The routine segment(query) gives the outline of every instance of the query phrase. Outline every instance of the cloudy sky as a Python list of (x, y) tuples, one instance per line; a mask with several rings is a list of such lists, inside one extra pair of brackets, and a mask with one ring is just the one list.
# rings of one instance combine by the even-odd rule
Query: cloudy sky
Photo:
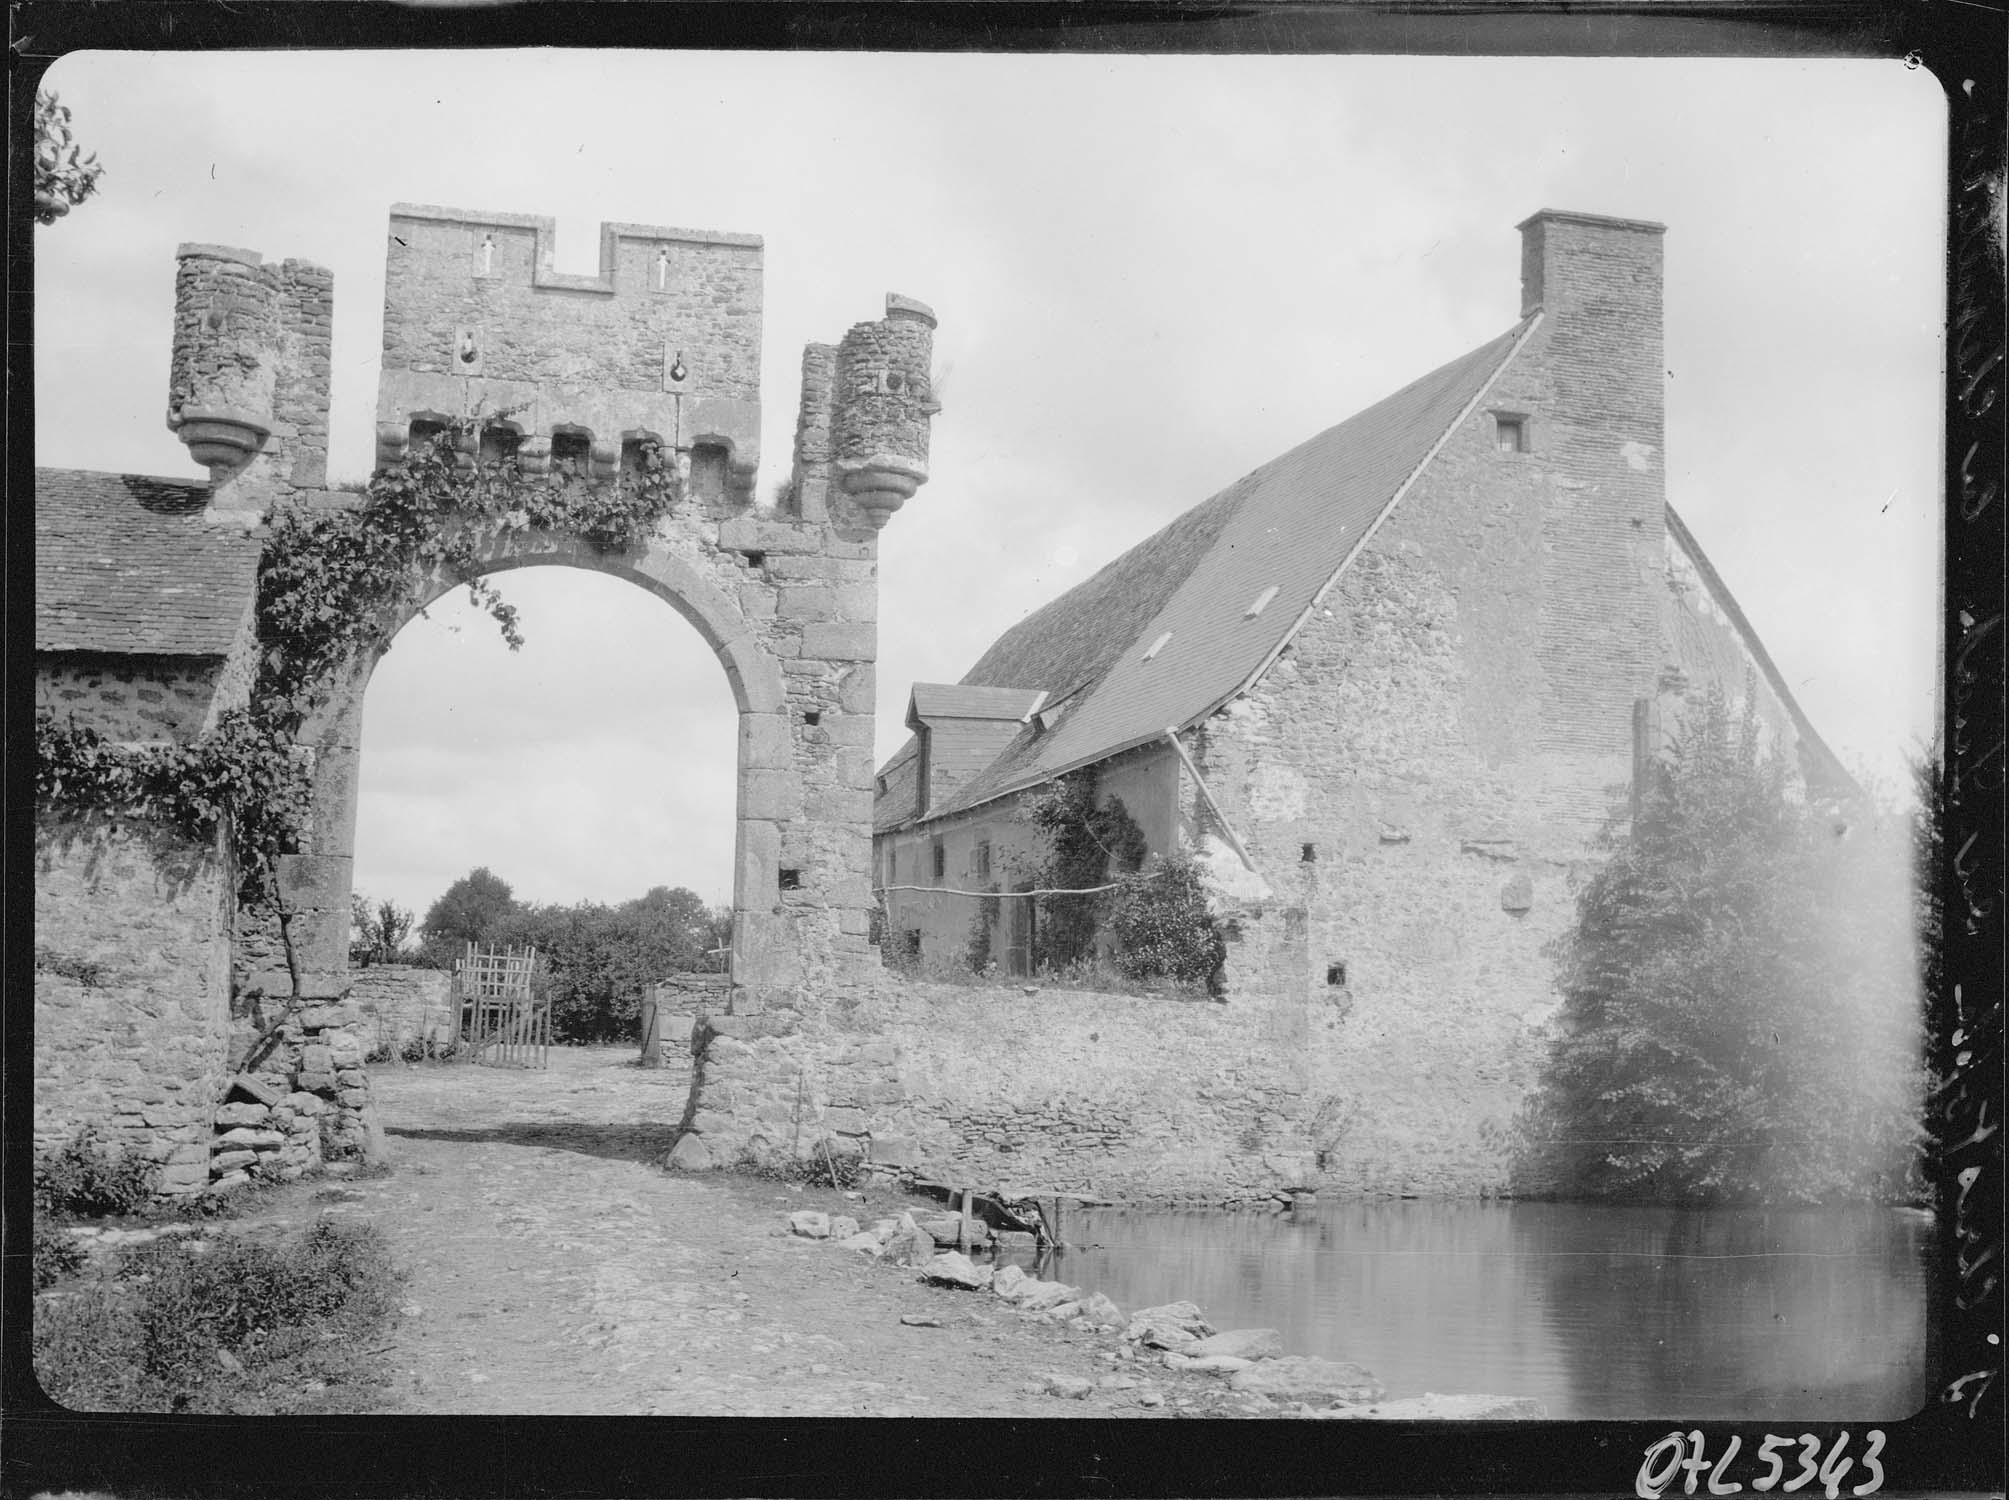
[[(1942, 330), (1943, 108), (1931, 75), (1893, 63), (492, 52), (359, 54), (70, 56), (48, 78), (107, 168), (98, 197), (37, 237), (37, 462), (201, 479), (164, 424), (175, 245), (191, 239), (327, 264), (337, 277), (332, 474), (360, 479), (371, 466), (387, 207), (398, 199), (556, 216), (560, 270), (594, 270), (601, 219), (756, 232), (767, 239), (761, 496), (787, 477), (801, 347), (881, 314), (887, 290), (927, 300), (941, 316), (932, 481), (883, 532), (879, 754), (897, 749), (909, 683), (957, 680), (1003, 628), (1248, 470), (1513, 324), (1518, 312), (1518, 220), (1546, 206), (1665, 222), (1669, 490), (1825, 738), (1850, 762), (1892, 779), (1932, 721)], [(451, 880), (486, 863), (530, 900), (622, 900), (664, 883), (728, 899), (733, 785), (732, 701), (720, 669), (688, 626), (658, 601), (596, 574), (541, 568), (504, 577), (529, 641), (513, 656), (484, 621), (449, 605), (407, 628), (377, 674), (367, 703), (357, 888), (423, 910)]]

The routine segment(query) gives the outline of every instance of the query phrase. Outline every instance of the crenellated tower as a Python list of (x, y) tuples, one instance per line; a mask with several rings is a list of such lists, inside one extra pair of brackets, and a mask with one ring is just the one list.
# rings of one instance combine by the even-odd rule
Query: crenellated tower
[(759, 460), (762, 243), (758, 236), (635, 224), (603, 224), (599, 274), (577, 275), (554, 270), (555, 223), (546, 217), (399, 204), (391, 210), (387, 257), (383, 358), (377, 417), (378, 463), (400, 462), (413, 438), (450, 422), (480, 421), (467, 441), (492, 455), (513, 450), (528, 474), (574, 464), (593, 481), (610, 481), (639, 442), (654, 441), (675, 452), (688, 471), (693, 492), (709, 507), (727, 512), (750, 504)]
[(211, 473), (210, 520), (253, 526), (278, 502), (325, 485), (328, 432), (333, 285), (331, 272), (303, 259), (269, 263), (257, 252), (220, 245), (190, 243), (179, 245), (167, 425)]
[[(885, 316), (806, 352), (793, 481), (778, 504), (756, 504), (763, 249), (758, 236), (629, 224), (603, 225), (597, 275), (555, 271), (550, 218), (399, 204), (390, 215), (377, 437), (378, 464), (396, 466), (430, 433), (451, 429), (467, 464), (512, 454), (526, 475), (572, 474), (587, 484), (617, 484), (642, 443), (674, 452), (687, 480), (683, 497), (636, 546), (604, 553), (558, 527), (481, 533), (472, 544), (484, 569), (551, 563), (609, 571), (659, 595), (697, 628), (722, 662), (740, 707), (732, 966), (734, 1014), (784, 1010), (876, 970), (869, 932), (879, 529), (927, 477), (933, 313), (908, 297), (888, 296)], [(345, 954), (362, 705), (373, 661), (358, 661), (310, 732), (318, 787), (314, 849), (292, 857), (287, 877), (304, 893), (295, 935), (311, 932), (309, 969), (337, 977)], [(237, 413), (219, 447), (263, 424), (277, 434), (279, 399), (264, 403), (255, 379), (246, 390), (219, 385), (212, 407)], [(394, 605), (381, 635), (386, 641), (429, 600), (417, 596)], [(263, 983), (287, 982), (275, 964)], [(431, 579), (434, 596), (457, 580)]]

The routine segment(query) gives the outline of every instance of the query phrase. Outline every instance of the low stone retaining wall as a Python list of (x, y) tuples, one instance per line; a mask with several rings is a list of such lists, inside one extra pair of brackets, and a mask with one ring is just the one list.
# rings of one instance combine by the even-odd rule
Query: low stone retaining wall
[(1365, 1196), (1479, 1197), (1507, 1190), (1512, 1151), (1506, 1128), (1537, 1065), (1543, 1035), (1512, 1018), (1476, 1017), (1456, 1036), (1370, 1024), (1302, 997), (1238, 999), (1227, 1004), (1092, 992), (916, 983), (885, 975), (827, 1000), (803, 996), (753, 1014), (701, 1016), (696, 1024), (693, 1091), (677, 1156), (681, 1166), (720, 1165), (737, 1154), (847, 1152), (953, 1183), (1078, 1194), (1132, 1203), (1243, 1206), (1285, 1202), (1306, 1191)]
[(459, 1022), (451, 996), (451, 975), (445, 970), (405, 965), (375, 965), (352, 970), (348, 1001), (360, 1017), (359, 1023), (373, 1051), (398, 1052), (413, 1043), (434, 1038), (451, 1039)]

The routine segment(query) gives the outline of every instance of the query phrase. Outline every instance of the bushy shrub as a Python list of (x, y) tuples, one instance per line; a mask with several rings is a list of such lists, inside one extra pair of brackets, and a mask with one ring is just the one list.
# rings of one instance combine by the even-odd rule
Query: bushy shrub
[(122, 1256), (112, 1280), (38, 1306), (35, 1327), (36, 1366), (43, 1387), (54, 1400), (76, 1409), (234, 1411), (296, 1410), (314, 1387), (354, 1383), (370, 1369), (360, 1347), (395, 1316), (403, 1282), (376, 1227), (321, 1220), (303, 1233), (275, 1243), (232, 1235), (192, 1245), (179, 1236), (155, 1240)]
[(1137, 980), (1168, 979), (1182, 983), (1210, 984), (1225, 961), (1225, 943), (1207, 904), (1198, 864), (1188, 855), (1174, 854), (1166, 856), (1153, 871), (1126, 884), (1112, 904), (1112, 927), (1121, 945), (1116, 960), (1126, 975)]
[(1577, 886), (1576, 922), (1556, 943), (1563, 1006), (1542, 1081), (1525, 1115), (1524, 1174), (1543, 1190), (1575, 1196), (1689, 1203), (1906, 1199), (1920, 1128), (1920, 999), (1902, 822), (1860, 805), (1826, 809), (1787, 794), (1786, 769), (1765, 747), (1748, 682), (1741, 719), (1715, 689), (1672, 757), (1643, 784), (1637, 811), (1618, 806), (1600, 841), (1609, 858)]
[(38, 1214), (56, 1218), (95, 1218), (138, 1213), (153, 1197), (155, 1174), (152, 1164), (137, 1155), (114, 1148), (94, 1127), (85, 1127), (55, 1152), (37, 1160), (34, 1179), (35, 1206)]
[(807, 1156), (796, 1156), (780, 1150), (759, 1151), (747, 1146), (727, 1162), (723, 1170), (735, 1174), (787, 1185), (830, 1187), (833, 1176), (840, 1189), (855, 1189), (867, 1177), (865, 1157), (851, 1152), (831, 1152), (827, 1159), (820, 1149)]

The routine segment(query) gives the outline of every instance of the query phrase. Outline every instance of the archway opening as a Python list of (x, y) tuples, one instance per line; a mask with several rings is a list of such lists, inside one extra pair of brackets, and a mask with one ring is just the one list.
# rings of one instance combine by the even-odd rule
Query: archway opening
[[(642, 588), (595, 571), (539, 565), (511, 570), (498, 582), (519, 613), (524, 646), (511, 653), (493, 622), (457, 589), (401, 628), (371, 679), (364, 699), (353, 870), (357, 907), (351, 963), (450, 966), (468, 942), (540, 948), (541, 989), (551, 1003), (553, 1040), (584, 1044), (636, 1037), (648, 988), (678, 973), (723, 972), (733, 888), (737, 765), (737, 703), (721, 662), (695, 628)], [(447, 1018), (398, 1017), (392, 1045), (417, 1046)]]

